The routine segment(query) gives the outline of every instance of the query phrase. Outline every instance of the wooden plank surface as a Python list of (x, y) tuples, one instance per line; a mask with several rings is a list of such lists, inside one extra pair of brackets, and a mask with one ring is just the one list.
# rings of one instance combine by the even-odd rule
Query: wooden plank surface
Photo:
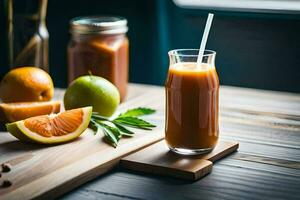
[(199, 179), (211, 172), (213, 165), (213, 163), (230, 154), (238, 149), (238, 143), (229, 141), (219, 141), (216, 147), (210, 152), (206, 154), (194, 156), (187, 156), (183, 157), (180, 155), (171, 152), (167, 146), (164, 140), (156, 143), (138, 151), (127, 156), (122, 158), (120, 161), (120, 166), (124, 168), (136, 171), (149, 173), (153, 174), (173, 177), (188, 180), (192, 180), (194, 181)]
[[(9, 199), (30, 199), (34, 198), (45, 199), (52, 199), (95, 177), (100, 175), (111, 169), (118, 164), (118, 160), (129, 153), (163, 139), (163, 124), (153, 118), (147, 119), (156, 124), (157, 128), (152, 131), (137, 130), (135, 137), (121, 140), (117, 148), (112, 147), (102, 141), (102, 135), (95, 136), (90, 129), (87, 129), (83, 135), (75, 141), (65, 144), (48, 146), (25, 143), (21, 142), (6, 132), (0, 132), (0, 163), (8, 163), (12, 166), (12, 170), (7, 173), (2, 173), (0, 181), (7, 180), (12, 181), (12, 186), (4, 188), (0, 187), (0, 200)], [(130, 108), (140, 106), (147, 106), (153, 104), (159, 105), (163, 98), (161, 95), (156, 98), (152, 98), (151, 102), (143, 99), (150, 99), (149, 97), (157, 93), (156, 87), (151, 87), (146, 94), (138, 89), (131, 92), (128, 97), (128, 101), (120, 106), (118, 111), (121, 112)], [(63, 92), (62, 90), (56, 90), (56, 99), (61, 99)]]
[[(211, 173), (200, 180), (195, 182), (184, 181), (165, 177), (160, 177), (118, 169), (100, 177), (61, 197), (61, 199), (163, 199), (299, 199), (300, 193), (300, 95), (296, 94), (241, 88), (236, 87), (222, 86), (220, 90), (220, 125), (221, 139), (239, 141), (239, 151), (215, 163)], [(159, 112), (151, 119), (164, 122), (164, 88), (156, 88), (156, 94), (152, 93), (145, 101), (156, 108)], [(131, 89), (147, 92), (149, 86), (141, 85), (131, 85)], [(158, 96), (162, 96), (160, 104), (152, 103), (151, 98), (155, 102)]]

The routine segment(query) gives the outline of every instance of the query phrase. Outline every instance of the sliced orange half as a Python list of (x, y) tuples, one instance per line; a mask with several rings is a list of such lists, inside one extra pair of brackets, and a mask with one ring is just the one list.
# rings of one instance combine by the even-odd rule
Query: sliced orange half
[(23, 120), (12, 123), (6, 125), (8, 131), (14, 136), (22, 141), (49, 144), (61, 143), (69, 141), (74, 139), (81, 135), (87, 128), (90, 121), (91, 116), (92, 112), (92, 107), (83, 107), (85, 108), (80, 108), (66, 111), (58, 114), (44, 115), (33, 117)]
[(0, 106), (0, 120), (3, 122), (13, 122), (25, 119), (32, 117), (41, 115), (45, 115), (53, 113), (58, 113), (60, 110), (61, 103), (58, 101), (50, 101), (48, 102), (34, 102), (14, 103), (1, 103)]

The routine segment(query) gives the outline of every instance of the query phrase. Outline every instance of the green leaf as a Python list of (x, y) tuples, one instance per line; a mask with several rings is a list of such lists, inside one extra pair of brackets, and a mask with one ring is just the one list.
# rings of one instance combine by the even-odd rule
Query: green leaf
[(118, 128), (113, 127), (105, 125), (103, 126), (108, 129), (114, 134), (118, 141), (119, 141), (122, 136), (122, 135), (119, 130)]
[(104, 121), (110, 120), (106, 117), (104, 117), (97, 113), (98, 112), (93, 112), (92, 114), (92, 118), (99, 120), (106, 120)]
[(91, 119), (92, 126), (96, 127), (97, 129), (95, 134), (102, 130), (105, 136), (105, 138), (109, 143), (115, 147), (116, 147), (119, 139), (120, 139), (120, 135), (118, 130), (114, 130), (113, 128), (115, 127), (110, 127), (110, 126), (103, 123), (102, 121)]
[(99, 124), (104, 128), (108, 130), (114, 135), (118, 142), (121, 137), (121, 134), (118, 128), (114, 127), (113, 128), (114, 124), (110, 122), (100, 122), (98, 121)]
[(118, 141), (124, 136), (132, 137), (135, 133), (127, 128), (127, 127), (131, 127), (135, 128), (140, 129), (150, 130), (156, 126), (144, 120), (137, 118), (137, 116), (139, 116), (151, 114), (155, 112), (155, 110), (148, 108), (143, 108), (139, 108), (131, 109), (124, 113), (119, 115), (116, 119), (112, 120), (106, 117), (102, 116), (98, 113), (93, 111), (92, 116), (90, 122), (89, 127), (93, 129), (95, 135), (96, 134), (101, 130), (103, 131), (105, 141), (112, 145), (112, 146), (117, 147)]
[(95, 135), (101, 130), (102, 130), (105, 137), (105, 140), (109, 143), (116, 148), (117, 146), (117, 145), (119, 138), (115, 136), (115, 135), (109, 128), (105, 126), (101, 123), (97, 122), (93, 120), (91, 120), (91, 124), (90, 122), (91, 127), (94, 131), (94, 135)]
[(98, 134), (99, 130), (100, 132), (101, 127), (98, 127), (100, 126), (96, 123), (98, 122), (95, 122), (92, 118), (90, 121), (89, 127), (94, 131), (94, 135)]
[(147, 115), (154, 113), (155, 113), (155, 110), (153, 109), (141, 107), (136, 108), (132, 109), (126, 111), (125, 113), (121, 113), (118, 117), (118, 118), (125, 117), (136, 117), (140, 116)]
[(155, 127), (156, 127), (156, 126), (148, 122), (138, 118), (134, 117), (121, 117), (123, 118), (118, 118), (112, 121), (115, 122), (116, 122), (122, 125), (131, 126), (131, 127), (143, 129), (150, 130)]
[(122, 125), (117, 123), (114, 123), (117, 128), (118, 128), (122, 135), (126, 136), (131, 137), (133, 136), (134, 132), (131, 131), (126, 128)]
[(111, 142), (111, 144), (115, 147), (117, 147), (118, 140), (114, 134), (113, 133), (113, 132), (103, 126), (102, 125), (102, 129), (106, 137), (104, 138)]

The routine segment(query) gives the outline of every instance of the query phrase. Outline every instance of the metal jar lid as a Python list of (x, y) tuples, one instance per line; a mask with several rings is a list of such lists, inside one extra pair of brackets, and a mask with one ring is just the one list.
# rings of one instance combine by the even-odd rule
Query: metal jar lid
[(126, 19), (122, 17), (108, 16), (85, 16), (83, 17), (79, 17), (73, 18), (70, 22), (70, 31), (71, 33), (80, 34), (120, 34), (128, 32), (127, 21)]

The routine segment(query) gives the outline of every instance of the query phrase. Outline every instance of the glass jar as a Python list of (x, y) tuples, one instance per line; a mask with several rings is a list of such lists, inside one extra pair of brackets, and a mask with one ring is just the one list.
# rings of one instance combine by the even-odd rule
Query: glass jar
[(127, 92), (128, 76), (128, 58), (129, 54), (128, 50), (129, 44), (126, 34), (128, 29), (127, 24), (127, 20), (121, 17), (88, 16), (90, 17), (80, 17), (72, 19), (70, 23), (70, 31), (72, 36), (68, 46), (68, 79), (69, 83), (77, 77), (88, 74), (90, 72), (94, 75), (100, 76), (110, 81), (118, 88), (121, 97), (121, 101), (123, 101)]

